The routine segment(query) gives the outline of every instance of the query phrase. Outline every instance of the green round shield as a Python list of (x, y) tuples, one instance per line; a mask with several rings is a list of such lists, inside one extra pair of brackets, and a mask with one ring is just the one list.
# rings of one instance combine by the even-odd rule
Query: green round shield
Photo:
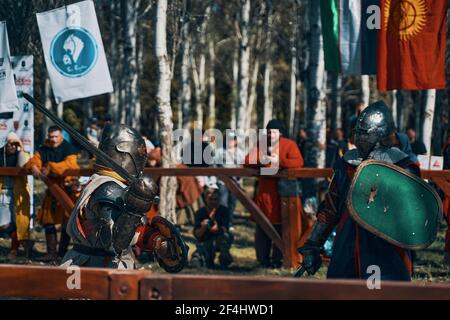
[(417, 250), (426, 248), (435, 240), (440, 222), (442, 218), (442, 204), (438, 195), (426, 182), (403, 169), (395, 165), (383, 161), (369, 160), (362, 163), (358, 168), (353, 179), (347, 198), (347, 204), (351, 215), (358, 224), (370, 232), (397, 246), (408, 249)]

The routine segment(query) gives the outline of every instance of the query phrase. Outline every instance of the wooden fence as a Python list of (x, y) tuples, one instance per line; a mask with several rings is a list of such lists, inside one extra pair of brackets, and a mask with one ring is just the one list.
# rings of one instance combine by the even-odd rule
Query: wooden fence
[[(427, 299), (450, 300), (450, 285), (444, 284), (389, 282), (381, 282), (381, 289), (369, 289), (365, 281), (357, 280), (326, 280), (239, 276), (205, 276), (183, 275), (155, 274), (149, 271), (124, 271), (105, 269), (81, 268), (77, 270), (58, 267), (46, 267), (7, 265), (0, 265), (0, 298), (33, 298), (56, 299), (139, 300), (291, 300), (329, 300), (333, 299), (342, 300), (354, 299), (363, 300), (398, 300), (403, 299), (412, 300)], [(79, 271), (79, 288), (73, 286), (72, 277)]]
[[(283, 252), (283, 257), (284, 267), (296, 267), (296, 263), (293, 256), (296, 252), (299, 236), (299, 232), (296, 218), (301, 209), (296, 207), (295, 202), (288, 198), (282, 199), (282, 223), (284, 230), (288, 229), (290, 232), (283, 232), (282, 238), (277, 232), (261, 210), (232, 177), (261, 177), (259, 169), (241, 168), (207, 168), (146, 168), (144, 173), (153, 177), (168, 176), (215, 176), (222, 180), (231, 192), (235, 194), (237, 198), (251, 215), (254, 220)], [(329, 169), (301, 168), (303, 169), (292, 169), (280, 171), (277, 175), (264, 177), (277, 178), (297, 179), (308, 178), (330, 178), (333, 170)], [(433, 182), (450, 198), (450, 170), (443, 171), (422, 171), (422, 178), (427, 179)], [(0, 168), (0, 176), (13, 176), (29, 174), (26, 170), (15, 168)], [(80, 170), (69, 170), (64, 174), (67, 176), (89, 176), (93, 174), (93, 169), (82, 169)]]

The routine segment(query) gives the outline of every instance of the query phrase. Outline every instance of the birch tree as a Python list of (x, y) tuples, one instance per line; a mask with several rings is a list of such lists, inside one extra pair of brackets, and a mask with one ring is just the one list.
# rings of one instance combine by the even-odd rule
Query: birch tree
[(265, 30), (266, 35), (265, 42), (266, 55), (265, 59), (264, 76), (264, 82), (263, 86), (264, 96), (263, 123), (263, 127), (272, 119), (273, 115), (273, 104), (272, 83), (271, 79), (273, 66), (272, 67), (273, 47), (272, 31), (273, 25), (273, 4), (271, 0), (267, 0), (267, 14)]
[(292, 23), (292, 30), (290, 42), (291, 46), (291, 59), (290, 82), (290, 92), (289, 115), (289, 131), (292, 137), (294, 137), (295, 131), (294, 133), (295, 123), (295, 116), (297, 96), (297, 90), (296, 92), (297, 86), (297, 35), (298, 29), (297, 12), (295, 2), (294, 3), (294, 17)]
[(122, 42), (118, 40), (118, 22), (117, 22), (119, 15), (118, 13), (120, 9), (119, 4), (115, 1), (111, 1), (109, 4), (109, 28), (110, 32), (109, 47), (110, 50), (106, 50), (106, 54), (108, 55), (108, 61), (115, 67), (111, 69), (111, 75), (113, 83), (114, 88), (114, 92), (109, 94), (109, 106), (110, 114), (114, 122), (117, 122), (119, 119), (119, 106), (121, 90), (121, 78), (119, 73), (120, 67), (120, 63), (123, 53), (123, 52), (120, 48)]
[(183, 12), (181, 32), (181, 37), (180, 50), (182, 58), (181, 61), (181, 91), (179, 97), (179, 103), (180, 109), (178, 121), (179, 123), (179, 127), (185, 129), (189, 129), (190, 124), (191, 120), (191, 86), (190, 79), (191, 81), (190, 72), (191, 67), (190, 54), (190, 38), (189, 34), (190, 24), (190, 0), (183, 0)]
[(255, 30), (251, 37), (251, 48), (253, 48), (253, 61), (251, 61), (251, 71), (249, 81), (249, 94), (246, 113), (246, 118), (244, 130), (248, 130), (252, 123), (256, 127), (257, 117), (256, 111), (257, 91), (256, 89), (257, 85), (260, 66), (260, 60), (262, 40), (263, 26), (263, 17), (265, 14), (265, 4), (261, 2), (261, 7), (260, 7), (256, 25), (255, 26)]
[[(52, 110), (52, 91), (50, 79), (48, 75), (49, 74), (47, 74), (44, 81), (45, 85), (44, 89), (45, 105), (46, 109), (51, 110)], [(43, 117), (43, 136), (45, 137), (46, 134), (51, 124), (51, 122), (47, 117)]]
[[(206, 102), (206, 57), (208, 50), (206, 38), (206, 34), (212, 6), (208, 5), (203, 13), (199, 29), (200, 29), (198, 40), (191, 51), (191, 61), (195, 91), (196, 103), (195, 107), (196, 113), (196, 120), (198, 127), (203, 128), (203, 115)], [(198, 55), (198, 59), (194, 58)]]
[(250, 14), (251, 4), (251, 0), (240, 0), (241, 7), (240, 18), (240, 45), (239, 49), (240, 53), (239, 58), (239, 73), (238, 80), (239, 86), (237, 110), (237, 128), (241, 129), (245, 128), (248, 102), (249, 75), (250, 59), (249, 34)]
[(237, 111), (239, 107), (239, 48), (237, 47), (233, 55), (232, 74), (233, 72), (232, 94), (232, 96), (234, 104), (231, 108), (231, 110), (230, 115), (231, 113), (230, 122), (230, 128), (232, 129), (236, 129), (237, 127)]
[(311, 140), (318, 144), (308, 152), (309, 163), (319, 168), (325, 168), (326, 125), (326, 109), (324, 87), (326, 83), (325, 75), (323, 43), (321, 32), (320, 7), (319, 1), (310, 0), (309, 5), (310, 33), (309, 75), (308, 84), (308, 134)]
[(364, 109), (365, 108), (369, 105), (370, 99), (370, 77), (367, 75), (362, 75), (361, 78), (361, 83), (362, 99), (361, 99), (364, 105)]
[(393, 90), (391, 94), (392, 94), (392, 98), (391, 109), (392, 116), (397, 127), (398, 129), (398, 105), (397, 94), (397, 90)]
[(331, 123), (331, 127), (333, 131), (337, 128), (342, 128), (343, 124), (342, 119), (341, 93), (342, 87), (342, 76), (339, 74), (333, 74), (331, 80), (331, 92), (332, 106)]
[(436, 101), (436, 89), (432, 89), (425, 92), (425, 107), (423, 123), (422, 138), (427, 150), (427, 155), (431, 155), (432, 153), (431, 149), (433, 136), (433, 124), (434, 116)]
[(124, 70), (123, 74), (124, 88), (124, 108), (126, 116), (126, 123), (131, 126), (139, 130), (140, 128), (140, 112), (137, 112), (136, 108), (138, 97), (138, 83), (137, 60), (138, 56), (137, 51), (138, 14), (141, 2), (141, 0), (122, 0), (121, 3), (123, 27), (124, 51), (124, 59), (123, 64)]
[[(172, 150), (173, 144), (173, 130), (172, 111), (170, 102), (171, 82), (172, 74), (171, 76), (170, 62), (167, 50), (166, 32), (167, 24), (167, 0), (158, 0), (156, 11), (156, 25), (155, 32), (156, 36), (155, 45), (155, 54), (158, 65), (158, 86), (156, 98), (158, 107), (159, 122), (160, 128), (160, 134), (162, 145), (162, 166), (166, 168), (174, 167)], [(160, 189), (161, 200), (160, 207), (160, 214), (171, 222), (176, 223), (176, 198), (177, 182), (175, 177), (169, 177), (165, 176), (161, 178)]]
[(216, 110), (215, 106), (216, 102), (215, 89), (216, 84), (215, 75), (215, 67), (216, 59), (214, 41), (211, 35), (208, 40), (209, 67), (208, 84), (209, 88), (208, 105), (208, 110), (207, 123), (210, 128), (215, 128), (216, 123)]

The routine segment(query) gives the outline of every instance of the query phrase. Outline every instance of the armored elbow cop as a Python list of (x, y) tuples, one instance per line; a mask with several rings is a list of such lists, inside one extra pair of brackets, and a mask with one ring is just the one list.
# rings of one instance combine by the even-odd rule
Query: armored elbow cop
[(150, 178), (146, 177), (142, 177), (137, 179), (126, 189), (123, 197), (125, 205), (125, 210), (133, 214), (143, 215), (150, 210), (153, 204), (158, 199), (157, 194), (157, 186)]

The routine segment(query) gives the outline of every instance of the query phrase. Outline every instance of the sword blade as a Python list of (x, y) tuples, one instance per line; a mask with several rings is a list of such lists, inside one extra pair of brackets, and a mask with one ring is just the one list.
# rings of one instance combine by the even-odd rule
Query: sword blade
[(93, 154), (105, 163), (112, 169), (116, 172), (123, 178), (129, 182), (133, 182), (136, 178), (129, 173), (122, 167), (118, 164), (109, 156), (104, 152), (93, 145), (83, 136), (73, 128), (55, 115), (47, 109), (40, 103), (28, 94), (23, 93), (23, 97), (39, 110), (42, 113), (54, 122), (58, 126), (70, 134), (72, 138), (76, 140), (83, 148)]

